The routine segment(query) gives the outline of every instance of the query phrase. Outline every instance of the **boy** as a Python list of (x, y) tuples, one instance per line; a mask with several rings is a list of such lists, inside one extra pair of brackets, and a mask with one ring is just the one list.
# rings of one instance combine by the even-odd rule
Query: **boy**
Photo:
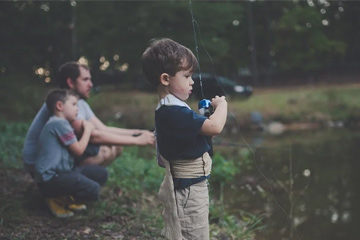
[(94, 127), (90, 122), (84, 120), (82, 124), (83, 128), (83, 134), (78, 142), (70, 123), (76, 119), (78, 112), (77, 96), (68, 90), (64, 89), (56, 89), (49, 92), (46, 101), (46, 105), (51, 115), (52, 115), (43, 128), (40, 134), (39, 141), (39, 149), (35, 164), (35, 171), (34, 178), (40, 190), (46, 199), (46, 202), (53, 214), (57, 217), (70, 217), (75, 214), (69, 210), (79, 210), (87, 208), (82, 204), (75, 204), (75, 200), (79, 201), (98, 200), (100, 190), (100, 186), (104, 185), (107, 179), (107, 170), (103, 167), (92, 165), (74, 168), (74, 156), (81, 156), (85, 150)]
[(156, 86), (160, 101), (155, 112), (155, 122), (158, 152), (158, 161), (166, 166), (166, 173), (159, 191), (159, 198), (164, 206), (163, 216), (165, 221), (165, 227), (162, 234), (169, 239), (199, 239), (204, 240), (209, 239), (209, 225), (208, 221), (209, 207), (209, 199), (207, 179), (210, 175), (212, 161), (208, 153), (210, 147), (206, 140), (206, 136), (213, 136), (219, 134), (225, 125), (227, 113), (227, 103), (224, 97), (213, 97), (211, 104), (215, 110), (209, 118), (197, 114), (184, 102), (190, 95), (194, 82), (191, 77), (192, 73), (197, 69), (197, 59), (189, 49), (170, 39), (160, 39), (152, 42), (142, 55), (142, 69), (149, 82)]

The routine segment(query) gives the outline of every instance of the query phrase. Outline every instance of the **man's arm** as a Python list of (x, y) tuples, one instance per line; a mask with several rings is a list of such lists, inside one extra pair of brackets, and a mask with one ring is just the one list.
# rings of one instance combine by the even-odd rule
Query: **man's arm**
[(154, 135), (154, 134), (148, 131), (138, 136), (128, 135), (122, 135), (106, 131), (102, 131), (97, 129), (95, 129), (92, 134), (91, 137), (91, 142), (94, 143), (102, 144), (119, 145), (153, 145), (155, 140)]
[(107, 126), (99, 119), (95, 116), (93, 116), (90, 120), (98, 130), (105, 131), (117, 134), (126, 135), (137, 135), (142, 133), (146, 131), (146, 130), (133, 129), (129, 129), (114, 127)]
[[(121, 145), (153, 145), (155, 141), (154, 133), (146, 130), (142, 130), (124, 129), (113, 127), (109, 127), (102, 123), (98, 118), (94, 116), (89, 120), (95, 127), (91, 134), (90, 142), (98, 144)], [(75, 120), (72, 124), (76, 134), (81, 137), (82, 131), (81, 120)], [(140, 134), (140, 135), (135, 137), (134, 134)]]

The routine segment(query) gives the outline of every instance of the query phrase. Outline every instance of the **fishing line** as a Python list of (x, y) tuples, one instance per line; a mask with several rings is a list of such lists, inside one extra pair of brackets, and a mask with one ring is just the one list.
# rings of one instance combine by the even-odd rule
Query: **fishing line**
[[(189, 7), (191, 15), (194, 36), (196, 55), (198, 60), (199, 80), (202, 97), (204, 97), (202, 80), (201, 75), (200, 61), (199, 54), (199, 49), (197, 39), (196, 29), (195, 26), (196, 26), (199, 33), (199, 36), (202, 47), (209, 58), (210, 59), (214, 74), (217, 83), (224, 93), (225, 97), (226, 96), (226, 92), (219, 82), (216, 76), (216, 73), (213, 60), (203, 44), (200, 32), (200, 28), (194, 17), (192, 5), (192, 1), (190, 0), (189, 1)], [(292, 236), (295, 229), (294, 229), (290, 218), (286, 211), (281, 205), (276, 198), (274, 192), (272, 185), (270, 181), (260, 169), (257, 163), (256, 159), (255, 152), (253, 149), (247, 142), (243, 136), (242, 132), (240, 128), (240, 124), (238, 119), (235, 114), (231, 111), (229, 111), (231, 115), (235, 120), (242, 140), (248, 148), (252, 154), (253, 158), (253, 162), (255, 167), (260, 174), (266, 181), (267, 182), (271, 192), (274, 201), (278, 207), (285, 215), (287, 219), (290, 223), (290, 227), (291, 235)], [(296, 239), (300, 239), (296, 233), (295, 231)]]
[(189, 0), (189, 6), (192, 20), (193, 30), (195, 45), (196, 56), (198, 61), (199, 80), (201, 94), (202, 98), (204, 98), (204, 94), (203, 90), (202, 79), (200, 63), (200, 60), (198, 46), (196, 34), (195, 23), (196, 23), (195, 19), (193, 15), (192, 4), (191, 0)]
[[(215, 69), (213, 60), (211, 56), (207, 50), (204, 46), (202, 39), (201, 34), (200, 28), (196, 20), (193, 20), (194, 35), (195, 34), (196, 34), (195, 28), (195, 24), (194, 26), (195, 23), (198, 31), (201, 44), (202, 47), (204, 51), (208, 57), (210, 59), (213, 72), (215, 79), (215, 80), (222, 91), (225, 97), (227, 96), (226, 92), (219, 81), (218, 80)], [(202, 93), (203, 95), (202, 82), (201, 80), (201, 85), (200, 83)], [(196, 46), (196, 49), (198, 49), (198, 46)], [(197, 43), (198, 42), (194, 43), (197, 44)], [(199, 58), (198, 61), (199, 63)], [(188, 0), (190, 1), (192, 0)], [(192, 12), (192, 9), (191, 10)], [(196, 36), (195, 37), (196, 39)]]

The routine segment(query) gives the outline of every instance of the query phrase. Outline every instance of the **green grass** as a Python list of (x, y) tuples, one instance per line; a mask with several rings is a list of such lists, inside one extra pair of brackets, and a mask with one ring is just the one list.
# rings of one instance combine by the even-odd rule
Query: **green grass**
[[(157, 198), (157, 194), (164, 175), (164, 169), (158, 167), (155, 157), (155, 149), (151, 147), (126, 147), (122, 155), (113, 162), (108, 168), (110, 176), (108, 182), (102, 191), (101, 200), (97, 202), (82, 216), (76, 216), (74, 221), (79, 218), (94, 221), (111, 217), (121, 222), (112, 221), (96, 226), (103, 231), (109, 230), (113, 232), (126, 232), (135, 236), (141, 236), (145, 239), (159, 239), (161, 230), (164, 223), (161, 215), (162, 207)], [(223, 202), (217, 200), (211, 196), (212, 202), (210, 213), (213, 219), (221, 219), (221, 221), (213, 221), (211, 225), (211, 233), (214, 237), (221, 236), (226, 239), (239, 239), (244, 236), (252, 237), (259, 228), (264, 226), (261, 221), (261, 217), (247, 214), (241, 214), (242, 217), (232, 215), (226, 212)], [(17, 183), (19, 179), (11, 174), (11, 169), (15, 169), (18, 173), (22, 167), (21, 152), (29, 123), (0, 122), (1, 133), (0, 138), (0, 166), (4, 168), (6, 175), (1, 178), (9, 182)], [(239, 163), (232, 160), (227, 161), (221, 154), (217, 154), (214, 161), (219, 161), (211, 179), (212, 183), (223, 181), (227, 182), (232, 180), (239, 171), (234, 171)], [(7, 199), (0, 210), (1, 215), (6, 216), (6, 222), (16, 220), (16, 216), (22, 216), (27, 214), (23, 207), (23, 199)], [(13, 192), (18, 186), (13, 185)], [(126, 221), (126, 225), (120, 223)], [(224, 174), (228, 177), (223, 178)]]
[[(155, 239), (159, 236), (163, 223), (161, 215), (162, 208), (156, 196), (165, 171), (156, 165), (154, 148), (148, 147), (126, 147), (122, 155), (109, 168), (110, 178), (102, 193), (102, 199), (91, 209), (86, 217), (90, 219), (104, 218), (110, 216), (118, 216), (126, 219), (126, 227), (112, 222), (100, 225), (99, 228), (117, 230), (122, 227), (131, 232), (141, 232), (150, 239)], [(262, 113), (265, 121), (279, 120), (285, 123), (298, 122), (322, 122), (332, 120), (346, 121), (348, 119), (360, 120), (360, 103), (358, 95), (360, 88), (359, 84), (351, 85), (327, 86), (275, 89), (255, 89), (254, 94), (247, 101), (241, 101), (236, 98), (228, 97), (229, 109), (239, 120), (241, 124), (248, 124), (250, 113), (255, 110)], [(229, 149), (222, 152), (219, 145), (218, 152), (214, 158), (214, 167), (210, 181), (213, 186), (220, 186), (220, 199), (212, 195), (211, 216), (211, 235), (219, 239), (252, 239), (256, 232), (265, 227), (261, 216), (252, 215), (241, 211), (235, 215), (227, 212), (223, 203), (221, 191), (221, 186), (232, 181), (242, 170), (252, 166), (250, 152), (243, 150), (238, 153), (231, 153)], [(154, 112), (158, 99), (156, 93), (128, 92), (121, 92), (121, 90), (104, 89), (104, 91), (92, 95), (89, 102), (97, 116), (108, 124), (131, 128), (153, 129), (154, 123)], [(6, 94), (6, 101), (2, 102), (1, 109), (11, 109), (11, 105), (7, 106), (5, 102), (13, 102), (15, 108), (6, 112), (13, 115), (8, 118), (27, 122), (12, 122), (6, 119), (0, 122), (0, 157), (1, 165), (8, 169), (22, 169), (21, 152), (25, 136), (31, 120), (43, 102), (38, 99), (28, 101), (24, 99), (30, 98), (30, 90), (27, 88), (23, 91), (25, 98), (20, 98), (15, 94)], [(197, 109), (197, 102), (191, 98), (188, 102), (193, 109)], [(18, 209), (19, 204), (15, 201), (10, 204), (7, 209)], [(230, 158), (235, 155), (242, 157), (241, 161)], [(231, 151), (241, 151), (235, 148)]]
[(360, 87), (357, 83), (352, 85), (311, 87), (291, 88), (272, 90), (255, 90), (253, 96), (246, 101), (230, 101), (229, 106), (230, 110), (239, 116), (247, 115), (254, 111), (258, 111), (262, 113), (266, 121), (277, 120), (281, 120), (285, 122), (302, 122), (317, 121), (319, 122), (331, 120), (337, 121), (340, 120), (346, 120), (353, 117), (360, 118), (359, 109), (360, 111), (360, 103), (358, 95)]
[(23, 165), (19, 164), (21, 157), (23, 144), (27, 130), (30, 125), (29, 123), (16, 123), (0, 122), (0, 160), (6, 167), (17, 168), (21, 168)]
[[(99, 211), (103, 213), (111, 210), (111, 214), (124, 214), (136, 216), (136, 218), (144, 224), (155, 229), (161, 229), (163, 225), (161, 216), (162, 208), (156, 196), (164, 175), (164, 169), (157, 166), (155, 155), (155, 150), (151, 148), (128, 147), (124, 153), (109, 167), (110, 178), (106, 188), (115, 189), (127, 198), (129, 202), (119, 199), (112, 201), (107, 200), (115, 197), (107, 197), (104, 202), (100, 203)], [(211, 219), (221, 219), (218, 221), (214, 221), (211, 225), (211, 235), (215, 237), (226, 237), (226, 239), (253, 239), (255, 232), (264, 228), (265, 226), (262, 222), (262, 217), (257, 216), (249, 213), (242, 212), (237, 216), (229, 214), (225, 208), (222, 201), (217, 200), (210, 196), (212, 203), (210, 210)], [(239, 167), (244, 163), (231, 159), (227, 161), (221, 154), (217, 154), (214, 158), (216, 165), (213, 170), (210, 180), (211, 184), (218, 185), (219, 182), (229, 182), (233, 180), (236, 174), (240, 173)], [(246, 163), (250, 155), (248, 152), (242, 154)], [(130, 207), (133, 203), (137, 207)]]

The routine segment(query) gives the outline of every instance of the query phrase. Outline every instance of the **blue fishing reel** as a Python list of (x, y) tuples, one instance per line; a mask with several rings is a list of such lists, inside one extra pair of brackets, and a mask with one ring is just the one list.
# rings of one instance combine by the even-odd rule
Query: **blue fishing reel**
[(211, 101), (207, 99), (204, 99), (200, 101), (199, 100), (198, 107), (200, 115), (204, 116), (208, 118), (212, 114), (213, 110), (213, 109), (211, 105)]
[[(211, 101), (207, 99), (202, 99), (204, 100), (199, 101), (198, 107), (200, 115), (204, 116), (208, 118), (210, 117), (210, 116), (213, 112), (213, 108), (211, 105)], [(206, 136), (206, 140), (210, 147), (210, 148), (208, 152), (210, 156), (213, 156), (213, 150), (212, 141), (212, 137), (208, 136)]]

